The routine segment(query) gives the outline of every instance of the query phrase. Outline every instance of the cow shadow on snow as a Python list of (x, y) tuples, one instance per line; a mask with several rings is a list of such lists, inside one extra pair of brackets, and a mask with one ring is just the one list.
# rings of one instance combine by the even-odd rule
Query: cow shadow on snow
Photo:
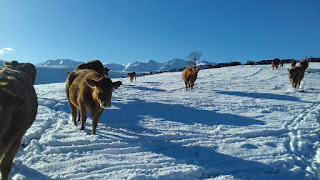
[(106, 109), (102, 115), (100, 119), (106, 119), (106, 124), (110, 120), (110, 116), (119, 118), (122, 120), (131, 122), (141, 118), (141, 116), (151, 116), (155, 118), (164, 118), (165, 120), (184, 123), (189, 125), (198, 124), (208, 125), (209, 126), (222, 124), (227, 125), (239, 126), (262, 125), (266, 124), (262, 121), (247, 117), (240, 116), (231, 114), (220, 113), (216, 111), (202, 110), (193, 108), (178, 104), (166, 104), (154, 102), (148, 102), (136, 99), (134, 101), (128, 104), (116, 103), (113, 102), (113, 106), (120, 108), (121, 109)]
[[(276, 178), (281, 174), (281, 177), (297, 178), (297, 175), (287, 170), (279, 170), (280, 165), (265, 164), (255, 161), (246, 160), (217, 152), (216, 147), (191, 146), (181, 143), (171, 141), (174, 140), (179, 140), (191, 138), (193, 132), (185, 133), (190, 135), (165, 135), (161, 136), (155, 129), (142, 127), (140, 122), (144, 121), (144, 117), (149, 117), (162, 119), (165, 121), (171, 121), (189, 125), (200, 124), (210, 126), (224, 124), (224, 125), (241, 126), (264, 125), (264, 122), (254, 119), (231, 114), (219, 113), (215, 111), (200, 110), (180, 105), (165, 104), (153, 102), (148, 102), (136, 99), (129, 104), (115, 103), (112, 104), (120, 109), (113, 109), (105, 110), (101, 117), (99, 122), (100, 126), (111, 126), (111, 127), (128, 129), (128, 132), (134, 132), (138, 138), (134, 140), (123, 138), (123, 141), (127, 141), (139, 145), (142, 151), (148, 151), (174, 158), (174, 163), (181, 164), (195, 165), (201, 168), (191, 172), (191, 175), (196, 177), (189, 177), (186, 173), (182, 171), (188, 179), (206, 178), (215, 177), (221, 175), (231, 175), (239, 179), (247, 177), (248, 173), (253, 175), (252, 179), (260, 178), (264, 175), (271, 179)], [(97, 134), (103, 136), (107, 134), (99, 133), (99, 125), (98, 124)], [(143, 135), (146, 133), (151, 133), (155, 136)], [(173, 177), (167, 174), (169, 179)]]
[(155, 88), (144, 87), (140, 86), (128, 85), (123, 85), (134, 89), (135, 89), (143, 91), (147, 91), (162, 92), (166, 92), (166, 90)]

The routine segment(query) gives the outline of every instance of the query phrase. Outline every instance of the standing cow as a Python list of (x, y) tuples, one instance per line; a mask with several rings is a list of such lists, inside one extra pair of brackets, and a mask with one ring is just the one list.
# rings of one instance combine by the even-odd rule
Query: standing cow
[(289, 75), (289, 79), (292, 85), (292, 87), (297, 88), (299, 88), (301, 82), (304, 77), (305, 72), (304, 68), (298, 66), (296, 67), (295, 67), (289, 70), (288, 68)]
[(134, 79), (136, 82), (136, 72), (131, 72), (133, 73), (129, 73), (127, 74), (130, 79), (130, 80), (132, 83)]
[[(66, 91), (70, 108), (72, 113), (72, 120), (75, 126), (76, 125), (77, 109), (78, 107), (80, 113), (81, 121), (81, 130), (84, 130), (84, 127), (87, 117), (86, 113), (88, 112), (93, 119), (92, 124), (92, 134), (95, 134), (98, 121), (104, 109), (104, 108), (108, 108), (111, 106), (111, 102), (112, 92), (123, 84), (121, 81), (113, 82), (106, 76), (102, 75), (95, 71), (90, 69), (80, 69), (70, 73), (66, 81)], [(72, 79), (73, 81), (70, 85), (69, 81)]]
[(200, 69), (197, 67), (188, 67), (186, 68), (185, 68), (182, 74), (182, 79), (184, 80), (185, 84), (186, 90), (188, 90), (188, 88), (192, 90), (194, 85), (195, 80), (196, 82), (197, 76), (197, 75)]
[(2, 177), (2, 180), (7, 180), (9, 175), (14, 157), (20, 146), (22, 137), (35, 120), (38, 104), (37, 97), (33, 85), (36, 74), (36, 70), (35, 66), (29, 63), (19, 63), (14, 61), (11, 63), (6, 63), (6, 67), (0, 67), (0, 169)]
[(276, 59), (272, 60), (271, 64), (272, 62), (272, 68), (274, 71), (274, 68), (278, 69), (280, 63), (280, 59), (278, 58), (274, 58)]

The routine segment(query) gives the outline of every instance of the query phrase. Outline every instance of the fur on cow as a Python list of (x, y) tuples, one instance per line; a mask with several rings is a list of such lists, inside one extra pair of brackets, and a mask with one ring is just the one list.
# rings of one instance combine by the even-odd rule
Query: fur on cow
[(200, 69), (198, 68), (200, 67), (188, 67), (186, 68), (185, 68), (182, 74), (182, 79), (184, 80), (185, 84), (186, 90), (191, 89), (192, 91), (194, 84), (195, 80), (196, 82), (197, 76), (197, 75)]
[[(112, 82), (110, 78), (90, 69), (80, 69), (70, 73), (66, 81), (66, 91), (69, 104), (72, 114), (72, 120), (75, 126), (76, 125), (77, 109), (78, 107), (79, 111), (79, 116), (81, 119), (81, 130), (83, 130), (87, 117), (86, 112), (88, 112), (93, 119), (92, 124), (92, 134), (95, 134), (98, 121), (104, 109), (111, 106), (111, 102), (112, 92), (116, 89), (122, 85), (122, 81)], [(72, 80), (72, 83), (69, 82)]]
[(299, 64), (299, 66), (305, 70), (307, 69), (309, 64), (308, 60), (304, 59), (302, 59)]
[(127, 74), (130, 79), (130, 80), (132, 83), (134, 79), (136, 82), (136, 72), (132, 72)]
[(291, 66), (291, 68), (294, 68), (296, 65), (296, 61), (294, 60), (290, 62)]
[(300, 84), (303, 78), (304, 78), (305, 70), (304, 68), (297, 66), (299, 67), (295, 67), (291, 69), (288, 69), (289, 75), (289, 79), (292, 85), (292, 87), (297, 88), (301, 87), (300, 86)]
[(75, 70), (82, 69), (91, 69), (96, 71), (102, 75), (104, 75), (108, 76), (108, 73), (110, 69), (104, 67), (102, 63), (98, 60), (91, 60), (93, 61), (89, 61), (85, 63), (83, 63), (78, 65)]
[(272, 69), (274, 70), (274, 68), (278, 69), (280, 63), (280, 59), (278, 58), (276, 58), (271, 61), (272, 65)]
[(35, 119), (37, 112), (38, 103), (37, 98), (33, 85), (36, 74), (36, 69), (34, 65), (29, 63), (19, 63), (16, 61), (9, 63), (5, 63), (6, 67), (0, 67), (0, 169), (2, 177), (2, 180), (7, 180), (9, 175), (14, 157), (20, 146), (22, 137), (30, 126), (31, 126)]

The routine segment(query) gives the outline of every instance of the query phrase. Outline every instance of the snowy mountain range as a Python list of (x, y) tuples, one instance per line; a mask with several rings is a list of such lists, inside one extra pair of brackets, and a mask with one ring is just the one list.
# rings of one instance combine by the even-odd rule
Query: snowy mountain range
[[(103, 63), (105, 67), (107, 67), (111, 69), (111, 71), (126, 71), (131, 72), (129, 71), (141, 72), (158, 71), (162, 71), (171, 70), (177, 68), (183, 68), (191, 65), (186, 60), (175, 58), (172, 59), (166, 62), (160, 63), (153, 60), (149, 60), (145, 62), (139, 62), (137, 61), (124, 65), (119, 64), (115, 63)], [(71, 60), (69, 59), (58, 59), (56, 60), (48, 60), (42, 63), (37, 64), (36, 66), (49, 67), (75, 68), (78, 65), (83, 62)], [(214, 65), (215, 63), (210, 62), (201, 60), (203, 61), (198, 61), (198, 65), (205, 65), (209, 64)]]
[(78, 65), (83, 62), (77, 61), (76, 61), (68, 59), (59, 59), (55, 60), (48, 60), (44, 62), (37, 64), (38, 66), (53, 67), (74, 67), (78, 66)]
[[(188, 61), (180, 59), (174, 58), (166, 62), (161, 63), (151, 60), (144, 62), (140, 62), (136, 61), (128, 64), (127, 65), (123, 65), (115, 63), (103, 63), (104, 66), (110, 68), (109, 75), (110, 78), (118, 78), (127, 76), (127, 72), (133, 72), (131, 71), (140, 72), (145, 72), (166, 71), (178, 68), (183, 68), (189, 66)], [(64, 82), (68, 76), (68, 72), (72, 72), (79, 64), (83, 62), (66, 59), (58, 59), (56, 60), (48, 60), (44, 62), (36, 64), (37, 74), (35, 84), (55, 83), (60, 82)], [(209, 64), (214, 65), (215, 63), (204, 61), (199, 61), (197, 65), (207, 65)], [(0, 66), (3, 66), (3, 60), (0, 60)]]

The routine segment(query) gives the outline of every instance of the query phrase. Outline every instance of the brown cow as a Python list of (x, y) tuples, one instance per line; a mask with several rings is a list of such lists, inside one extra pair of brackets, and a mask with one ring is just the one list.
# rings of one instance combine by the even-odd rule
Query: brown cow
[(300, 61), (299, 66), (303, 68), (305, 71), (307, 69), (309, 64), (308, 61), (309, 60), (304, 59)]
[(301, 67), (295, 67), (289, 70), (288, 68), (289, 75), (289, 79), (292, 85), (292, 87), (297, 88), (301, 87), (300, 86), (300, 84), (304, 76), (305, 72), (305, 70)]
[(296, 65), (296, 61), (291, 61), (290, 64), (291, 64), (291, 68), (294, 68)]
[(9, 175), (14, 157), (20, 146), (22, 137), (35, 120), (38, 105), (37, 98), (33, 85), (36, 73), (35, 66), (29, 63), (19, 63), (15, 61), (12, 63), (6, 63), (7, 67), (0, 67), (0, 137), (0, 169), (2, 177), (2, 180), (7, 180)]
[(136, 82), (136, 72), (131, 72), (133, 73), (128, 73), (128, 77), (129, 77), (131, 82), (133, 82), (133, 78)]
[(185, 68), (182, 74), (182, 79), (184, 80), (185, 84), (186, 90), (188, 90), (188, 88), (192, 90), (194, 85), (195, 80), (196, 82), (197, 76), (197, 75), (200, 69), (197, 67), (188, 67), (186, 68)]
[(75, 70), (80, 69), (92, 69), (96, 71), (102, 75), (104, 75), (108, 76), (108, 73), (110, 69), (106, 68), (104, 68), (103, 64), (98, 60), (91, 60), (93, 61), (89, 61), (85, 63), (83, 63), (78, 65)]
[(274, 70), (275, 67), (277, 70), (280, 63), (280, 59), (278, 58), (274, 58), (276, 59), (272, 60), (271, 64), (272, 62), (272, 69)]
[[(111, 99), (113, 90), (117, 89), (122, 83), (121, 81), (113, 82), (106, 76), (104, 76), (93, 70), (89, 69), (80, 69), (70, 73), (66, 81), (66, 91), (70, 107), (72, 114), (72, 120), (75, 126), (76, 125), (77, 109), (78, 108), (80, 113), (81, 121), (81, 130), (84, 130), (84, 126), (87, 118), (86, 113), (88, 111), (93, 119), (92, 124), (92, 134), (95, 134), (98, 121), (102, 113), (104, 108), (107, 108), (111, 106)], [(73, 81), (70, 85), (69, 83), (72, 78)]]
[(280, 60), (279, 64), (281, 69), (282, 67), (283, 69), (284, 61), (283, 60)]

